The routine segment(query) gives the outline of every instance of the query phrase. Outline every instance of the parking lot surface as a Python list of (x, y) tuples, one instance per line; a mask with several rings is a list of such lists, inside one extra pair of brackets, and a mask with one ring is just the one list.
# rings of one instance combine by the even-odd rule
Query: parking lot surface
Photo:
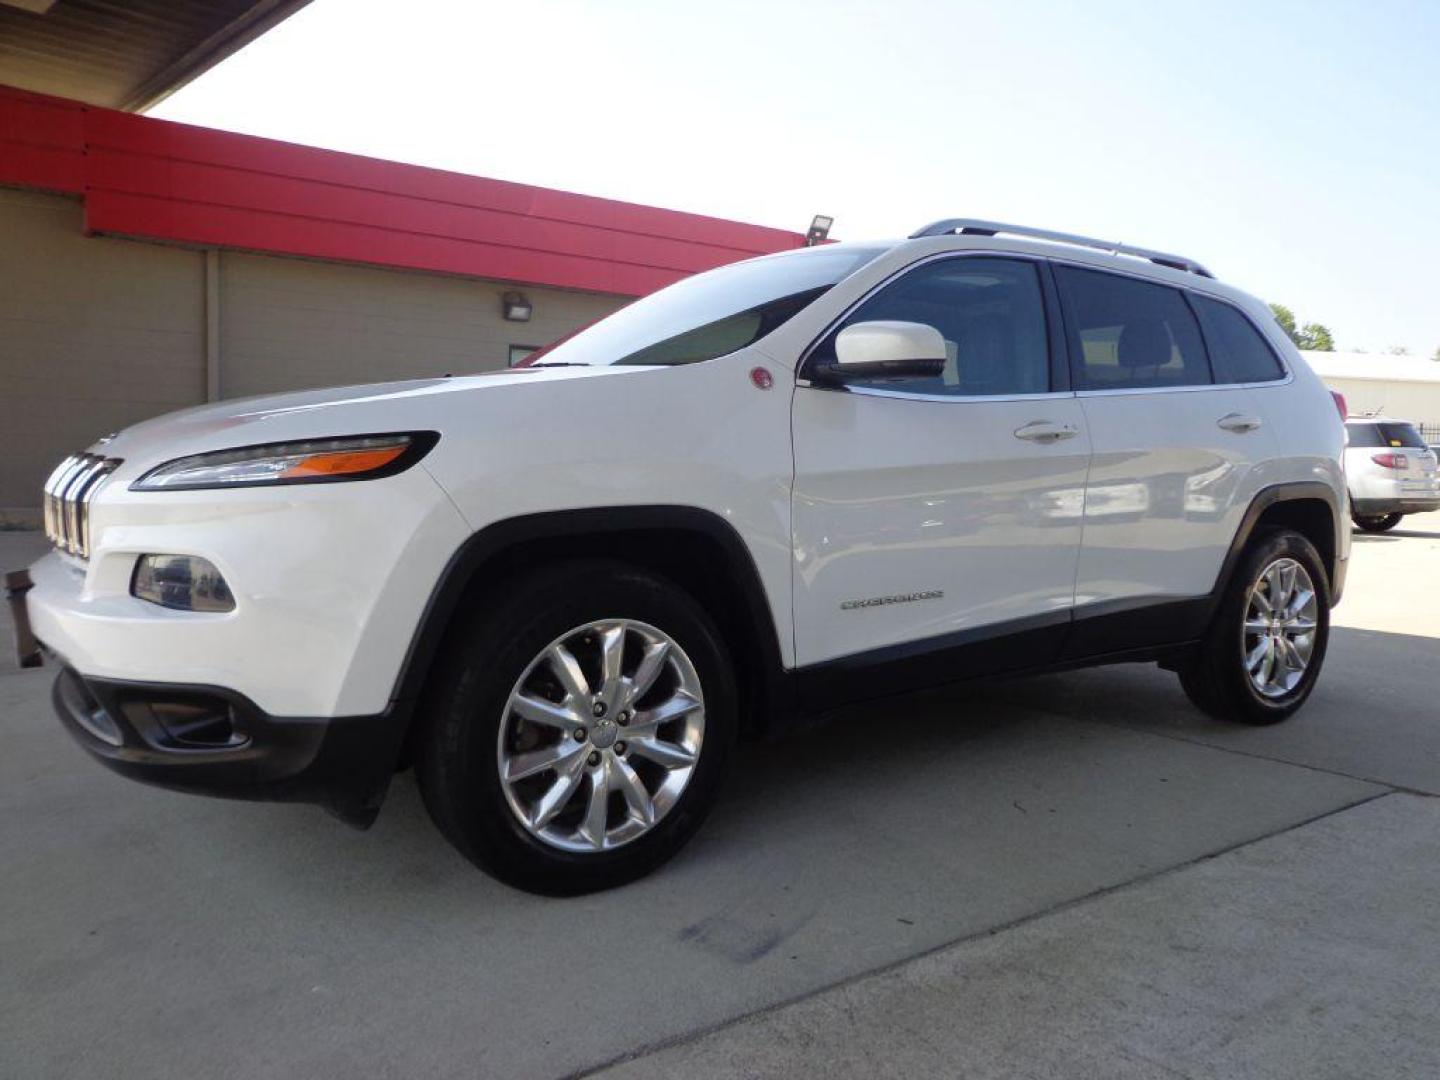
[[(1271, 729), (1228, 728), (1191, 709), (1172, 676), (1152, 667), (1114, 667), (912, 697), (851, 711), (816, 733), (744, 750), (724, 804), (681, 857), (646, 882), (594, 897), (552, 901), (514, 892), (474, 871), (431, 828), (409, 775), (398, 777), (377, 826), (361, 834), (310, 808), (222, 802), (148, 789), (109, 774), (73, 745), (49, 713), (50, 670), (19, 672), (8, 654), (0, 667), (0, 1026), (0, 1076), (556, 1076), (612, 1065), (623, 1075), (810, 1074), (1433, 1076), (1440, 1072), (1437, 802), (1440, 791), (1440, 515), (1424, 515), (1383, 536), (1356, 536), (1350, 580), (1318, 691), (1295, 720)], [(0, 569), (21, 565), (42, 546), (34, 534), (0, 533)]]

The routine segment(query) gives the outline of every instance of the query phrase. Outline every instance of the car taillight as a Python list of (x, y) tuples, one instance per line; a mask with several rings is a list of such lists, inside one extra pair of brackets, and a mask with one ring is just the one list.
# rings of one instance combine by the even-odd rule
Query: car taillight
[(1372, 455), (1371, 460), (1378, 465), (1386, 468), (1395, 469), (1400, 469), (1405, 467), (1405, 456), (1392, 453), (1380, 453)]
[(1345, 398), (1343, 394), (1331, 389), (1330, 393), (1339, 413), (1342, 422), (1348, 418), (1348, 406)]

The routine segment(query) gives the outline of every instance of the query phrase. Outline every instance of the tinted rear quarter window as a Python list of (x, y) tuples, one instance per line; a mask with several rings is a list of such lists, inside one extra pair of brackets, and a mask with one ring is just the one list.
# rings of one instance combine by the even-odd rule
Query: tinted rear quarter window
[(1276, 354), (1260, 333), (1245, 315), (1230, 305), (1192, 293), (1191, 299), (1199, 316), (1217, 383), (1246, 383), (1272, 381), (1283, 377), (1284, 371)]
[(1176, 289), (1120, 275), (1056, 265), (1055, 272), (1065, 299), (1073, 352), (1078, 358), (1077, 389), (1157, 388), (1211, 384), (1212, 379), (1198, 324), (1183, 295)]
[(1378, 447), (1386, 445), (1376, 424), (1359, 424), (1353, 423), (1346, 425), (1349, 447), (1365, 448)]

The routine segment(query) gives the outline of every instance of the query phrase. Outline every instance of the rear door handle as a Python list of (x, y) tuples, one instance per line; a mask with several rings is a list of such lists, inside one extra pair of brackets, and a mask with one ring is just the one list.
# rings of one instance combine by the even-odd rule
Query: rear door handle
[(1222, 417), (1217, 421), (1217, 425), (1225, 430), (1237, 433), (1247, 433), (1262, 427), (1262, 420), (1257, 417), (1236, 413), (1231, 413)]
[(1078, 429), (1072, 425), (1056, 423), (1037, 419), (1015, 430), (1013, 434), (1016, 438), (1043, 443), (1051, 443), (1073, 437), (1078, 433)]

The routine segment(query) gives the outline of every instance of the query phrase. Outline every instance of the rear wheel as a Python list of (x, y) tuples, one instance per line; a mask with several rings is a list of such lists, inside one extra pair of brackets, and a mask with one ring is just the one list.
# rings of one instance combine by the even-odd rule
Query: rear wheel
[(1356, 525), (1362, 530), (1368, 532), (1382, 532), (1391, 529), (1401, 521), (1403, 515), (1395, 513), (1385, 515), (1371, 516), (1354, 515), (1353, 519)]
[(481, 868), (518, 887), (548, 894), (584, 893), (634, 880), (669, 859), (697, 829), (717, 798), (737, 728), (733, 676), (720, 635), (699, 605), (677, 585), (623, 564), (589, 560), (553, 568), (514, 583), (457, 631), (437, 672), (416, 768), (428, 810), (449, 840)]
[(1327, 574), (1313, 545), (1299, 533), (1284, 530), (1267, 533), (1253, 542), (1230, 580), (1196, 658), (1179, 673), (1184, 690), (1199, 708), (1218, 718), (1253, 724), (1276, 723), (1294, 713), (1311, 693), (1323, 662), (1328, 641), (1330, 597)]

